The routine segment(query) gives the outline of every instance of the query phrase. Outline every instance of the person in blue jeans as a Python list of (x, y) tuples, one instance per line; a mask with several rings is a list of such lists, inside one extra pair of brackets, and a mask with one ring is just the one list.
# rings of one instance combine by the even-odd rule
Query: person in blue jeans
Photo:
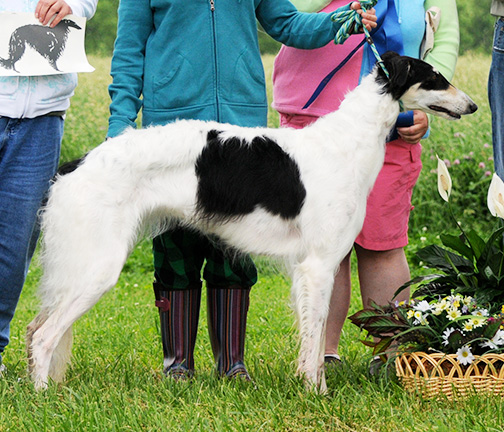
[[(2, 362), (2, 355), (9, 342), (10, 326), (20, 295), (38, 235), (37, 213), (50, 181), (57, 169), (64, 124), (64, 115), (70, 104), (70, 100), (77, 82), (77, 74), (60, 74), (47, 76), (20, 76), (0, 77), (0, 375), (6, 370)], [(56, 15), (50, 26), (54, 27), (68, 14), (90, 18), (94, 15), (98, 0), (28, 0), (22, 1), (0, 0), (0, 12), (32, 12), (44, 26)]]
[(492, 117), (492, 131), (494, 162), (495, 172), (500, 178), (504, 180), (504, 88), (502, 79), (504, 76), (504, 0), (492, 0), (491, 9), (491, 14), (497, 17), (495, 27), (492, 57), (488, 85), (488, 93)]

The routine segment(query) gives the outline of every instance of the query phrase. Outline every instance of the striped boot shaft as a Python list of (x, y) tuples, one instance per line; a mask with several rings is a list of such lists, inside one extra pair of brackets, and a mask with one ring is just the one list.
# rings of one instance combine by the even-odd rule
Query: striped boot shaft
[(221, 288), (207, 284), (207, 292), (208, 324), (210, 339), (218, 373), (223, 376), (234, 377), (240, 377), (251, 380), (244, 365), (244, 354), (246, 327), (247, 314), (249, 306), (249, 297), (250, 289), (234, 285), (230, 287)]
[(167, 290), (155, 282), (154, 287), (156, 298), (156, 305), (159, 310), (161, 326), (161, 333), (164, 359), (163, 372), (167, 375), (177, 378), (187, 378), (192, 376), (194, 372), (194, 356), (193, 356), (197, 333), (201, 298), (201, 288), (185, 290)]

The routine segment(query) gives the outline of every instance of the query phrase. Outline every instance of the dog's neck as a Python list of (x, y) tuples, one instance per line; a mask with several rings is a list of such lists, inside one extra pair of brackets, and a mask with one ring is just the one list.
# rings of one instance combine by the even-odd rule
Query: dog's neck
[[(328, 136), (336, 138), (347, 135), (350, 129), (354, 138), (353, 142), (359, 143), (359, 147), (367, 148), (379, 146), (384, 147), (387, 136), (394, 125), (400, 111), (399, 102), (394, 99), (377, 77), (377, 69), (364, 78), (359, 86), (349, 93), (342, 102), (338, 110), (323, 117), (316, 122), (318, 128), (322, 128)], [(335, 126), (341, 129), (335, 131)]]

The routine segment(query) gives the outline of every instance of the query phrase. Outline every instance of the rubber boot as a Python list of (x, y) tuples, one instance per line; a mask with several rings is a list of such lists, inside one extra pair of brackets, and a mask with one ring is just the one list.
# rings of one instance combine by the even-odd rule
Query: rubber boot
[(208, 325), (211, 344), (219, 375), (231, 378), (239, 378), (251, 380), (244, 364), (244, 353), (247, 313), (249, 306), (249, 297), (250, 289), (235, 285), (228, 287), (218, 287), (207, 284)]
[(156, 305), (159, 309), (161, 328), (161, 335), (164, 359), (163, 370), (164, 374), (177, 380), (183, 380), (191, 378), (194, 373), (194, 359), (193, 355), (197, 334), (201, 297), (201, 287), (185, 290), (168, 290), (155, 281), (154, 288), (156, 299)]

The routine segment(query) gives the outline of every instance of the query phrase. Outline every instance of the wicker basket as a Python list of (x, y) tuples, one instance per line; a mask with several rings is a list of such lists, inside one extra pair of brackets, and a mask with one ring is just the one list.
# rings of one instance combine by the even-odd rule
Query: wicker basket
[(457, 360), (455, 354), (415, 352), (398, 355), (395, 361), (397, 375), (406, 390), (420, 394), (424, 398), (438, 398), (444, 395), (450, 399), (457, 398), (462, 398), (475, 393), (490, 393), (496, 395), (504, 396), (504, 354), (486, 354), (478, 357), (468, 366), (462, 366)]

